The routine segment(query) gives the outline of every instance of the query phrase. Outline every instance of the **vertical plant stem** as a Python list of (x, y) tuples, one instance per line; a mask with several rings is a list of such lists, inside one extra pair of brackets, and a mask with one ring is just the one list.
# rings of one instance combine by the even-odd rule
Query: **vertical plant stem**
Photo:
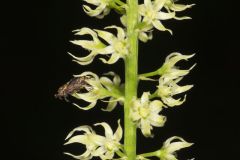
[(128, 56), (126, 57), (125, 62), (125, 93), (124, 114), (124, 128), (125, 133), (124, 140), (124, 146), (128, 159), (129, 160), (135, 160), (136, 158), (136, 128), (135, 124), (131, 121), (130, 116), (130, 109), (132, 102), (133, 98), (137, 96), (137, 85), (138, 81), (137, 77), (138, 73), (138, 34), (135, 29), (136, 24), (137, 26), (138, 20), (138, 0), (127, 0), (128, 7), (127, 10), (127, 31), (129, 50), (130, 52)]

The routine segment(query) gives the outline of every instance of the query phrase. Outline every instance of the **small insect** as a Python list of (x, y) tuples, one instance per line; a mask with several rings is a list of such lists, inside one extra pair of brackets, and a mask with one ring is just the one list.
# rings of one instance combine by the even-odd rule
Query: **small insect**
[(92, 78), (88, 76), (83, 76), (81, 77), (75, 77), (73, 78), (65, 84), (60, 87), (59, 88), (57, 92), (58, 93), (54, 95), (54, 97), (59, 99), (61, 100), (65, 99), (64, 100), (68, 102), (70, 101), (67, 99), (68, 96), (73, 94), (76, 93), (80, 92), (80, 91), (85, 89), (86, 90), (88, 91), (92, 89), (90, 85), (86, 82), (86, 80)]

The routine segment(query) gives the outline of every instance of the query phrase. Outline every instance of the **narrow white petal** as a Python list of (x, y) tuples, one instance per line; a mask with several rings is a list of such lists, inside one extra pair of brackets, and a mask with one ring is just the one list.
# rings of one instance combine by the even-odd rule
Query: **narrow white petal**
[(94, 133), (93, 129), (89, 126), (87, 125), (83, 125), (85, 126), (80, 126), (74, 129), (69, 133), (65, 139), (65, 140), (69, 138), (77, 131), (82, 131), (87, 133), (88, 134)]
[(161, 31), (168, 31), (172, 36), (172, 31), (169, 29), (165, 28), (159, 20), (154, 20), (152, 23), (155, 28)]
[(95, 29), (95, 30), (98, 34), (99, 38), (100, 37), (110, 44), (112, 44), (113, 39), (117, 38), (111, 33), (106, 31), (100, 30)]
[(125, 39), (125, 31), (120, 27), (118, 27), (114, 25), (110, 26), (104, 28), (106, 29), (115, 28), (117, 31), (117, 35), (118, 39), (122, 40)]
[(166, 20), (171, 19), (175, 17), (175, 12), (165, 13), (167, 12), (158, 12), (157, 16), (156, 14), (156, 19), (162, 20)]
[(145, 137), (152, 137), (153, 135), (151, 133), (152, 127), (149, 122), (150, 121), (144, 120), (142, 118), (141, 122), (141, 126), (140, 127), (142, 132)]
[(85, 110), (90, 110), (91, 109), (96, 105), (97, 101), (95, 101), (91, 103), (87, 106), (83, 107), (82, 107), (75, 103), (72, 104), (80, 109)]
[(69, 139), (68, 140), (64, 145), (66, 145), (74, 143), (80, 143), (85, 145), (90, 142), (88, 140), (88, 139), (86, 135), (78, 135), (76, 136), (75, 136)]
[(123, 132), (120, 122), (120, 120), (118, 120), (118, 127), (116, 131), (113, 136), (114, 140), (116, 140), (118, 143), (122, 138)]
[(105, 135), (107, 139), (112, 139), (113, 137), (113, 132), (111, 128), (107, 123), (103, 122), (101, 123), (96, 123), (95, 126), (101, 125), (104, 129), (105, 131)]

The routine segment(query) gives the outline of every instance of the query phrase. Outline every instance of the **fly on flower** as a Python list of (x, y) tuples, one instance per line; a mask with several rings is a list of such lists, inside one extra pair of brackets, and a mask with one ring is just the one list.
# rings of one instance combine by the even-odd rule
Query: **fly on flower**
[(84, 90), (84, 89), (88, 91), (91, 90), (91, 86), (86, 82), (86, 80), (92, 78), (89, 76), (83, 76), (79, 77), (75, 77), (73, 78), (65, 84), (60, 87), (59, 88), (57, 92), (54, 96), (59, 99), (61, 100), (63, 99), (68, 102), (67, 96), (68, 97), (70, 95), (75, 94), (73, 93), (78, 93), (83, 90)]

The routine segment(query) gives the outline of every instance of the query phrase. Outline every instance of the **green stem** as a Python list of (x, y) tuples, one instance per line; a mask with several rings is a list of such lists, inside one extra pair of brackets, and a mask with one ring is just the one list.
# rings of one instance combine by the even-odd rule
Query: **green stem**
[(154, 76), (159, 75), (159, 70), (157, 70), (152, 72), (141, 74), (140, 73), (139, 77), (150, 77)]
[(133, 98), (137, 96), (138, 71), (138, 34), (135, 28), (138, 22), (138, 0), (127, 0), (127, 33), (129, 48), (129, 54), (126, 56), (125, 61), (125, 92), (124, 113), (124, 129), (125, 133), (124, 138), (124, 147), (128, 160), (135, 160), (136, 158), (136, 126), (132, 121), (130, 117), (130, 109), (132, 105), (132, 102)]
[(155, 152), (144, 153), (139, 155), (139, 156), (146, 157), (152, 157), (157, 156), (157, 155), (159, 151), (153, 151)]

